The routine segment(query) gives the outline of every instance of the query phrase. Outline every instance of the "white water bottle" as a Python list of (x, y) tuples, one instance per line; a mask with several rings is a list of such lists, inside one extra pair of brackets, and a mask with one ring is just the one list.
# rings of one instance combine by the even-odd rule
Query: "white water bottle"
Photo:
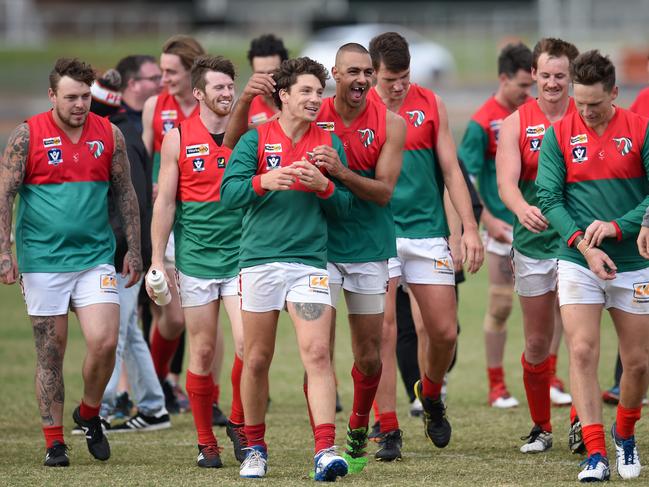
[(153, 291), (156, 297), (154, 301), (158, 306), (166, 306), (171, 300), (171, 294), (169, 289), (163, 272), (153, 269), (146, 275), (146, 282)]

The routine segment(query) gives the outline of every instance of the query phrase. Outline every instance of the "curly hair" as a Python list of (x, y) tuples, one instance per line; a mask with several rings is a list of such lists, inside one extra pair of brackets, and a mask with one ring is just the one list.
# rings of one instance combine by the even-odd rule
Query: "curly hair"
[(605, 91), (610, 93), (613, 89), (615, 85), (616, 79), (615, 67), (608, 56), (604, 56), (597, 50), (591, 50), (581, 54), (576, 58), (571, 66), (571, 76), (573, 83), (589, 86), (602, 83)]
[(290, 59), (283, 61), (278, 69), (272, 74), (276, 84), (273, 98), (277, 107), (281, 109), (282, 105), (279, 95), (280, 89), (288, 90), (297, 82), (297, 78), (301, 75), (308, 74), (314, 75), (320, 82), (323, 89), (329, 76), (328, 71), (322, 64), (307, 57), (300, 57), (298, 58)]
[(247, 54), (247, 59), (252, 66), (252, 61), (254, 57), (264, 57), (276, 55), (280, 57), (280, 61), (285, 61), (288, 57), (288, 52), (281, 38), (279, 38), (272, 34), (265, 34), (256, 38), (251, 41), (250, 48)]
[(59, 82), (62, 77), (67, 76), (76, 81), (84, 83), (91, 87), (96, 78), (95, 72), (91, 65), (82, 61), (77, 58), (58, 58), (54, 67), (49, 76), (49, 84), (53, 92), (56, 92)]

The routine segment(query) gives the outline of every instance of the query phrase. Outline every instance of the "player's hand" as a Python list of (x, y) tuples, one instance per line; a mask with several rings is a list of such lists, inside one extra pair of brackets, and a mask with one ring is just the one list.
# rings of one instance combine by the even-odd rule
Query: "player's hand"
[(599, 247), (604, 239), (608, 237), (612, 238), (616, 238), (617, 236), (616, 228), (612, 222), (606, 222), (595, 220), (586, 228), (583, 238), (590, 247)]
[(483, 219), (483, 223), (490, 238), (502, 243), (511, 244), (512, 242), (512, 238), (513, 226), (496, 217), (491, 216)]
[(0, 254), (0, 282), (7, 285), (15, 283), (17, 279), (18, 275), (18, 269), (15, 257), (14, 258), (13, 252), (9, 251)]
[(543, 215), (538, 207), (529, 205), (527, 205), (517, 212), (516, 215), (520, 223), (526, 228), (533, 233), (539, 233), (548, 228), (548, 220)]
[(142, 274), (143, 266), (142, 260), (140, 254), (133, 252), (130, 250), (125, 254), (122, 269), (122, 277), (125, 278), (129, 275), (129, 279), (125, 287), (128, 288), (136, 284), (140, 279)]
[(271, 73), (253, 73), (249, 79), (240, 96), (241, 99), (249, 103), (258, 95), (269, 96), (275, 92), (275, 82)]
[(301, 161), (297, 161), (292, 164), (291, 167), (295, 168), (298, 174), (298, 178), (301, 183), (309, 189), (315, 192), (322, 192), (326, 190), (329, 184), (329, 179), (325, 176), (322, 173), (317, 167), (303, 158)]
[(586, 260), (591, 271), (598, 277), (604, 280), (610, 280), (615, 279), (617, 268), (614, 263), (606, 253), (600, 249), (590, 246), (584, 254)]
[(320, 168), (326, 169), (327, 173), (333, 177), (340, 179), (346, 169), (341, 161), (337, 151), (333, 147), (326, 145), (322, 145), (314, 148), (313, 151), (314, 154), (313, 161), (316, 166)]
[(476, 227), (476, 229), (465, 229), (465, 230), (461, 238), (462, 262), (466, 264), (468, 272), (475, 273), (480, 269), (484, 259), (484, 251), (482, 242), (479, 234)]
[(637, 240), (637, 244), (640, 255), (646, 259), (649, 259), (649, 227), (642, 226), (639, 234)]
[(298, 174), (297, 170), (293, 166), (288, 166), (272, 170), (261, 175), (260, 183), (263, 189), (269, 191), (282, 191), (289, 190), (296, 181)]
[[(156, 270), (157, 273), (162, 273), (166, 281), (168, 286), (170, 281), (165, 269), (164, 262), (152, 262), (151, 266), (147, 272), (147, 276), (152, 270)], [(149, 285), (145, 278), (145, 289), (148, 295), (153, 302), (157, 297), (153, 290)]]

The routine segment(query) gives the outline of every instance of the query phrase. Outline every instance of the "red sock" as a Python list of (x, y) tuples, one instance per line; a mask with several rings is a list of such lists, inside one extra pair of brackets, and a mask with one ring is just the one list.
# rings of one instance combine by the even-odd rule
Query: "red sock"
[(550, 377), (552, 377), (556, 376), (557, 364), (557, 355), (553, 354), (549, 354), (548, 358), (550, 362), (549, 368), (550, 366)]
[(47, 449), (53, 446), (54, 441), (58, 441), (62, 444), (64, 444), (64, 440), (63, 425), (57, 426), (43, 426), (42, 429), (45, 439)]
[(572, 404), (570, 410), (570, 421), (571, 425), (574, 423), (578, 415), (575, 407), (574, 404)]
[(241, 359), (235, 354), (231, 375), (232, 391), (232, 400), (230, 421), (235, 424), (244, 424), (244, 415), (241, 397), (240, 388), (243, 363)]
[(94, 417), (99, 415), (100, 406), (94, 407), (88, 405), (82, 400), (80, 405), (79, 412), (81, 418), (85, 420), (89, 420)]
[(220, 385), (214, 382), (212, 396), (212, 401), (215, 405), (219, 403), (220, 395)]
[(203, 445), (216, 445), (217, 441), (212, 430), (212, 396), (214, 384), (213, 383), (212, 375), (197, 375), (188, 370), (187, 371), (185, 384), (198, 437), (198, 444)]
[(244, 425), (244, 432), (246, 436), (247, 442), (247, 447), (260, 446), (267, 450), (267, 445), (264, 439), (266, 426), (265, 423), (254, 425)]
[(364, 375), (357, 367), (354, 363), (351, 373), (353, 380), (354, 389), (353, 406), (350, 416), (349, 425), (351, 429), (364, 428), (368, 426), (369, 422), (369, 416), (379, 383), (381, 376), (381, 368), (377, 373), (372, 376)]
[(303, 387), (303, 391), (305, 396), (307, 408), (309, 419), (310, 425), (313, 433), (315, 434), (315, 425), (313, 419), (312, 413), (310, 407), (308, 396), (308, 383), (304, 381)]
[(389, 412), (385, 412), (381, 413), (379, 417), (380, 425), (380, 432), (382, 433), (391, 431), (399, 429), (399, 424), (397, 416), (395, 411), (391, 411)]
[(587, 425), (582, 425), (582, 433), (584, 442), (589, 456), (599, 452), (603, 457), (607, 457), (605, 441), (605, 434), (603, 424), (591, 424)]
[(626, 408), (619, 402), (617, 408), (615, 432), (619, 439), (627, 439), (634, 435), (635, 423), (640, 419), (642, 407), (632, 408)]
[(161, 380), (165, 379), (169, 372), (169, 364), (178, 346), (180, 340), (180, 336), (171, 340), (166, 339), (161, 335), (157, 326), (153, 330), (150, 346), (153, 363), (157, 375)]
[(521, 361), (523, 368), (523, 379), (531, 418), (534, 423), (539, 426), (545, 431), (552, 432), (550, 406), (551, 408), (549, 391), (550, 385), (550, 359), (548, 358), (538, 364), (534, 365), (527, 362), (523, 353), (521, 357)]
[(504, 371), (502, 367), (487, 368), (488, 377), (489, 383), (489, 388), (492, 389), (496, 386), (504, 383)]
[(380, 413), (378, 405), (376, 401), (373, 401), (373, 405), (372, 406), (374, 414), (375, 421), (379, 421)]
[(424, 374), (422, 381), (422, 393), (423, 397), (428, 398), (435, 400), (439, 399), (441, 393), (442, 383), (435, 383)]
[(316, 454), (320, 451), (334, 446), (335, 436), (335, 424), (328, 423), (316, 425), (314, 429), (315, 449)]

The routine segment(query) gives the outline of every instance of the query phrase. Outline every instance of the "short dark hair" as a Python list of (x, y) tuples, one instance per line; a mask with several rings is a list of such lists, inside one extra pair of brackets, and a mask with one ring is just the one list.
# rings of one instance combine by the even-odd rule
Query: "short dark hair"
[(82, 61), (77, 58), (58, 58), (54, 67), (49, 76), (49, 80), (50, 88), (55, 92), (56, 92), (60, 79), (65, 76), (68, 76), (76, 81), (84, 83), (91, 87), (96, 78), (96, 75), (91, 65)]
[(200, 43), (193, 37), (185, 35), (175, 35), (168, 39), (162, 46), (162, 53), (167, 54), (173, 54), (179, 56), (181, 62), (185, 69), (190, 70), (196, 57), (197, 57), (206, 53)]
[(532, 51), (524, 44), (520, 42), (515, 44), (507, 44), (501, 51), (498, 57), (498, 74), (504, 74), (511, 78), (515, 76), (520, 69), (526, 72), (531, 72), (532, 62)]
[(574, 83), (590, 86), (601, 82), (606, 92), (610, 93), (614, 87), (616, 80), (615, 67), (608, 56), (604, 56), (597, 50), (592, 50), (581, 54), (576, 58), (571, 66), (571, 77)]
[(220, 72), (230, 76), (234, 81), (235, 77), (235, 69), (233, 63), (229, 60), (221, 56), (201, 55), (195, 59), (191, 69), (191, 83), (192, 87), (204, 91), (206, 85), (205, 74), (210, 71)]
[(248, 60), (251, 66), (254, 57), (264, 57), (277, 55), (280, 57), (280, 61), (284, 61), (288, 59), (288, 52), (281, 38), (279, 38), (272, 34), (265, 34), (256, 38), (251, 41), (250, 48), (247, 54)]
[(339, 48), (336, 54), (336, 64), (338, 63), (338, 59), (341, 54), (347, 52), (352, 52), (362, 54), (369, 54), (369, 52), (363, 45), (354, 42), (350, 42), (343, 45)]
[(403, 71), (410, 68), (410, 54), (407, 40), (397, 32), (387, 32), (374, 37), (370, 42), (369, 51), (374, 69), (378, 71), (382, 61), (388, 71), (397, 72)]
[(138, 75), (142, 66), (147, 63), (152, 63), (156, 64), (157, 60), (151, 55), (130, 55), (120, 59), (115, 68), (119, 73), (121, 77), (121, 84), (120, 91), (123, 91), (127, 86), (129, 81), (138, 77)]
[(565, 55), (571, 64), (579, 54), (579, 51), (575, 45), (571, 43), (558, 38), (542, 38), (534, 45), (532, 60), (532, 67), (536, 70), (538, 67), (538, 60), (541, 54), (546, 53), (551, 57), (559, 58)]
[(328, 71), (322, 64), (307, 57), (300, 57), (283, 61), (280, 66), (273, 74), (273, 78), (275, 82), (275, 90), (273, 97), (276, 106), (281, 109), (282, 103), (278, 92), (283, 89), (288, 91), (292, 85), (296, 83), (297, 79), (300, 75), (309, 74), (314, 75), (320, 82), (323, 89), (329, 76)]

